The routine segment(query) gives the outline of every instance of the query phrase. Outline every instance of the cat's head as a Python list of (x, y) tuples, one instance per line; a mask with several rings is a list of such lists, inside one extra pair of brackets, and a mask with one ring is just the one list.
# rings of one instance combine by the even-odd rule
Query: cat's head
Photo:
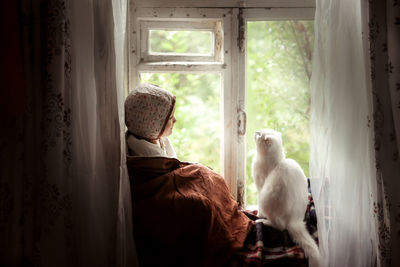
[(268, 155), (284, 156), (284, 152), (282, 144), (282, 137), (280, 132), (270, 129), (261, 129), (263, 130), (256, 131), (254, 135), (254, 139), (256, 144), (257, 151), (259, 154)]

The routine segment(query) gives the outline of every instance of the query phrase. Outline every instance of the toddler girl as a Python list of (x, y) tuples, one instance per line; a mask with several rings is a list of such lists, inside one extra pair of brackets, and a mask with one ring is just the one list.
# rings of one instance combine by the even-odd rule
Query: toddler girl
[(141, 84), (130, 93), (126, 99), (125, 104), (125, 121), (128, 129), (126, 137), (127, 139), (128, 155), (142, 157), (155, 157), (159, 156), (166, 157), (176, 157), (176, 153), (167, 137), (172, 133), (173, 126), (176, 121), (174, 116), (175, 108), (175, 97), (169, 92), (155, 85), (149, 84)]

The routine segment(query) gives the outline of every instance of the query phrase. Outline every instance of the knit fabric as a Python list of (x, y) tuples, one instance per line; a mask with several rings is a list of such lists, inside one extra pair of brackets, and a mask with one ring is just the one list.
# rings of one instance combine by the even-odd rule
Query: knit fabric
[(164, 89), (155, 85), (149, 84), (141, 84), (130, 92), (125, 101), (125, 122), (129, 131), (138, 137), (148, 140), (153, 140), (158, 139), (161, 135), (171, 114), (172, 111), (175, 104), (175, 98), (171, 93)]

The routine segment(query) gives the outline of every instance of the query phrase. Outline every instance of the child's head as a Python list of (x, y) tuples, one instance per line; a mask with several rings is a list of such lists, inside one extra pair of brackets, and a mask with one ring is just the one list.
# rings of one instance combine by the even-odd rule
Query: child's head
[(141, 84), (129, 93), (125, 101), (125, 122), (129, 131), (136, 136), (148, 140), (154, 140), (159, 139), (162, 135), (173, 114), (175, 103), (175, 97), (169, 92), (158, 86), (150, 84)]

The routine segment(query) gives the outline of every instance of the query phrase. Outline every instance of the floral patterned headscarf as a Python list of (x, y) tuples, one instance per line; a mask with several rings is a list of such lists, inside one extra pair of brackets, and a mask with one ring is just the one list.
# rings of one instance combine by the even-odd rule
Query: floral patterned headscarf
[(131, 133), (137, 137), (149, 140), (154, 140), (159, 139), (162, 134), (171, 114), (175, 104), (175, 96), (166, 90), (153, 84), (141, 84), (129, 93), (125, 101), (125, 122), (128, 129)]

